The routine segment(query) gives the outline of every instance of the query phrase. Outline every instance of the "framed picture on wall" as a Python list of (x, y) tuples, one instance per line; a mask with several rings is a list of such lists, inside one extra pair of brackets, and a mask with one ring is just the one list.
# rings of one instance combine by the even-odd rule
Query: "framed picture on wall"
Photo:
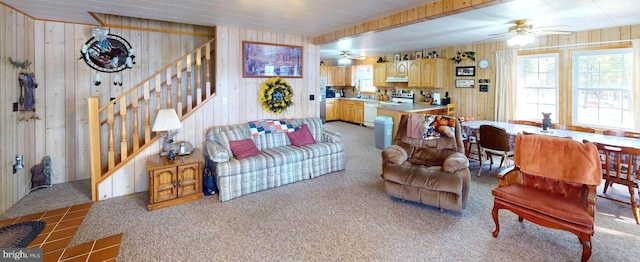
[(295, 78), (303, 78), (303, 46), (284, 45), (278, 44), (242, 41), (243, 52), (242, 67), (243, 77), (247, 78), (256, 77), (272, 77)]
[(459, 66), (461, 67), (456, 67), (456, 72), (455, 70), (456, 76), (475, 76), (475, 66)]
[(474, 88), (475, 82), (473, 79), (456, 79), (455, 82), (455, 87), (458, 88)]

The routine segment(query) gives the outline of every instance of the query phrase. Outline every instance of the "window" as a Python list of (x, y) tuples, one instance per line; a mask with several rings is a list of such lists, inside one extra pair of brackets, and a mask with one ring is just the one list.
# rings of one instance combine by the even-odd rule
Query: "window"
[(573, 51), (572, 92), (572, 120), (573, 124), (599, 127), (604, 128), (633, 129), (634, 124), (632, 103), (631, 98), (633, 82), (633, 54), (631, 48), (617, 48), (615, 49), (579, 51)]
[(358, 85), (360, 92), (372, 92), (372, 93), (376, 92), (376, 88), (373, 85), (373, 66), (372, 64), (368, 64), (366, 65), (359, 65), (355, 66), (356, 73), (355, 76), (356, 85)]
[(542, 113), (552, 113), (552, 120), (556, 116), (553, 122), (557, 122), (558, 110), (559, 76), (559, 53), (548, 53), (544, 54), (524, 55), (518, 55), (517, 68), (517, 105), (515, 119), (525, 119), (539, 121), (543, 118)]

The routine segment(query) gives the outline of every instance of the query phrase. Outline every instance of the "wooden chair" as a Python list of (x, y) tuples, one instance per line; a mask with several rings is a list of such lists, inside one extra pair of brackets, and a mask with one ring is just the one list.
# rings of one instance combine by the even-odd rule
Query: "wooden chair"
[[(480, 156), (486, 154), (488, 160), (490, 160), (490, 171), (493, 164), (493, 155), (501, 156), (500, 168), (501, 167), (505, 159), (509, 159), (514, 156), (514, 152), (510, 149), (509, 140), (509, 136), (504, 128), (501, 128), (490, 125), (481, 125), (479, 129), (479, 146)], [(482, 157), (479, 157), (480, 163), (480, 169), (478, 172), (478, 176), (480, 176), (482, 171), (483, 164)]]
[(456, 104), (454, 103), (450, 103), (446, 105), (447, 107), (447, 111), (446, 115), (449, 116), (455, 116), (455, 112)]
[(531, 126), (542, 127), (542, 123), (540, 122), (533, 121), (527, 120), (511, 120), (507, 121), (510, 123), (517, 124), (529, 125)]
[(591, 237), (594, 233), (594, 219), (596, 207), (596, 189), (602, 180), (602, 172), (597, 147), (590, 143), (583, 143), (570, 139), (541, 135), (521, 135), (516, 136), (514, 164), (513, 168), (503, 170), (498, 177), (498, 186), (492, 190), (494, 201), (492, 216), (496, 227), (492, 235), (497, 238), (500, 231), (498, 211), (503, 208), (517, 214), (519, 222), (526, 220), (541, 226), (568, 231), (576, 235), (582, 245), (582, 252), (581, 261), (588, 261), (592, 252)]
[[(637, 224), (640, 224), (640, 206), (636, 200), (636, 191), (640, 195), (638, 191), (638, 172), (640, 172), (640, 163), (636, 160), (640, 159), (640, 149), (610, 145), (594, 142), (604, 159), (602, 163), (603, 177), (605, 181), (603, 193), (597, 196), (617, 202), (626, 204), (631, 206), (633, 214)], [(608, 187), (614, 184), (620, 184), (626, 186), (630, 195), (629, 202), (607, 195)]]
[(609, 135), (623, 137), (637, 138), (640, 139), (640, 133), (636, 132), (627, 131), (621, 130), (617, 130), (609, 129), (607, 130), (603, 130), (603, 134), (605, 135)]
[[(476, 138), (475, 136), (463, 136), (463, 142), (465, 149), (465, 155), (469, 158), (471, 154), (472, 147), (474, 144), (477, 145)], [(462, 123), (468, 121), (474, 121), (476, 117), (467, 116), (463, 116), (465, 117), (458, 117), (459, 122)], [(478, 149), (478, 154), (479, 152), (479, 147)]]
[(581, 126), (567, 125), (557, 124), (553, 124), (552, 127), (552, 129), (566, 130), (582, 132), (591, 133), (595, 133), (596, 130), (594, 128)]

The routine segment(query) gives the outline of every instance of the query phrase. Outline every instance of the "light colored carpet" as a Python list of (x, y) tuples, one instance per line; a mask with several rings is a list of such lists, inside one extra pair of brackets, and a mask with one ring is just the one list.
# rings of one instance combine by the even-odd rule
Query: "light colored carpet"
[[(373, 129), (340, 122), (331, 122), (326, 126), (341, 133), (346, 143), (347, 170), (245, 196), (221, 203), (215, 195), (197, 201), (150, 212), (146, 210), (147, 192), (96, 202), (93, 206), (70, 244), (73, 245), (124, 232), (118, 261), (580, 261), (582, 247), (575, 236), (567, 232), (544, 228), (528, 222), (519, 223), (516, 216), (508, 211), (500, 211), (501, 229), (499, 237), (493, 238), (494, 223), (491, 217), (492, 199), (490, 191), (496, 186), (496, 167), (491, 171), (485, 166), (482, 176), (477, 178), (478, 164), (472, 161), (472, 183), (467, 207), (461, 215), (390, 198), (383, 192), (380, 174), (380, 149), (375, 148)], [(598, 198), (597, 228), (593, 240), (593, 254), (590, 261), (636, 261), (640, 252), (640, 226), (636, 225), (629, 206)], [(27, 196), (2, 216), (8, 218), (89, 201), (89, 187), (87, 181), (76, 181), (37, 191)], [(628, 194), (624, 188), (615, 186), (612, 193)]]

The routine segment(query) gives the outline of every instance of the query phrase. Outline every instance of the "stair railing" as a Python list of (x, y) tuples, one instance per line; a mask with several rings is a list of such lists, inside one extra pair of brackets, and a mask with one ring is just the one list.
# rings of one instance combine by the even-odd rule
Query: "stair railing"
[(212, 98), (214, 93), (211, 86), (213, 65), (213, 60), (211, 56), (216, 39), (212, 39), (156, 72), (117, 97), (100, 106), (98, 97), (89, 97), (88, 102), (89, 108), (90, 166), (92, 190), (92, 201), (98, 201), (98, 185), (159, 138), (158, 134), (151, 134), (152, 121), (161, 108), (174, 108), (181, 121), (192, 112), (199, 108), (202, 104)]

